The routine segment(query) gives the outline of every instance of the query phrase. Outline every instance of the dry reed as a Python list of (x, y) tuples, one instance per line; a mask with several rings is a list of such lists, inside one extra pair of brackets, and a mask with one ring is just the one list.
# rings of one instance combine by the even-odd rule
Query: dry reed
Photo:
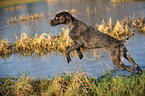
[(0, 40), (0, 55), (4, 60), (7, 56), (11, 55), (12, 52), (10, 48), (11, 46), (10, 42), (5, 38), (2, 40)]
[(110, 3), (120, 3), (131, 2), (144, 1), (145, 1), (145, 0), (110, 0)]
[[(26, 33), (22, 33), (20, 39), (17, 39), (15, 43), (13, 45), (13, 51), (19, 53), (19, 52), (22, 53), (29, 53), (28, 55), (32, 53), (33, 52), (34, 52), (39, 55), (43, 54), (44, 52), (44, 54), (48, 52), (57, 51), (64, 52), (62, 51), (66, 50), (66, 48), (72, 45), (72, 41), (69, 36), (69, 30), (67, 29), (62, 28), (63, 32), (63, 34), (61, 33), (59, 33), (59, 36), (54, 36), (51, 34), (44, 33), (39, 36), (38, 34), (34, 34), (36, 35), (32, 38), (29, 37)], [(18, 38), (17, 35), (16, 38)], [(23, 54), (26, 55), (28, 54)]]
[(18, 23), (16, 22), (22, 23), (24, 21), (31, 21), (39, 19), (44, 19), (48, 16), (50, 16), (50, 13), (48, 11), (48, 15), (44, 15), (44, 13), (37, 14), (39, 13), (25, 15), (21, 15), (17, 17), (15, 16), (13, 17), (9, 20), (7, 20), (7, 24), (14, 23)]
[(22, 5), (24, 6), (14, 6), (6, 8), (3, 10), (5, 11), (12, 10), (10, 11), (15, 10), (22, 9), (26, 7), (26, 5)]

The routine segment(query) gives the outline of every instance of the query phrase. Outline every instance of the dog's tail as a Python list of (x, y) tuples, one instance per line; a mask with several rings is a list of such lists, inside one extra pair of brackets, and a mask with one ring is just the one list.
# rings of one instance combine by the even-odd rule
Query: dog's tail
[(119, 41), (121, 41), (120, 44), (122, 44), (126, 42), (128, 40), (129, 40), (130, 37), (134, 35), (135, 34), (131, 34), (129, 35), (123, 39), (121, 40)]

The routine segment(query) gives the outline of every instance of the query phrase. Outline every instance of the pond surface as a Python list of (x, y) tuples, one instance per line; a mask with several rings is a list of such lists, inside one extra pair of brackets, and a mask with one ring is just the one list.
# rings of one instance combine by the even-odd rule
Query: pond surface
[[(61, 27), (63, 27), (67, 28), (66, 26), (62, 25), (54, 27), (52, 27), (47, 23), (50, 19), (54, 18), (54, 14), (60, 10), (64, 10), (65, 9), (69, 10), (73, 9), (77, 9), (77, 12), (72, 15), (76, 17), (76, 18), (83, 21), (88, 24), (92, 26), (96, 26), (96, 23), (101, 23), (102, 19), (106, 21), (111, 17), (114, 23), (118, 20), (122, 20), (124, 17), (135, 14), (135, 17), (139, 16), (140, 17), (142, 12), (144, 11), (145, 13), (145, 2), (133, 2), (118, 4), (109, 4), (109, 0), (56, 0), (52, 1), (52, 0), (49, 1), (35, 2), (36, 3), (22, 4), (27, 6), (26, 7), (22, 9), (15, 10), (9, 11), (4, 11), (4, 7), (0, 9), (0, 23), (1, 31), (0, 29), (1, 39), (6, 38), (12, 43), (16, 40), (15, 38), (15, 34), (19, 37), (22, 32), (28, 33), (30, 37), (33, 37), (35, 33), (42, 34), (43, 32), (48, 33), (52, 33), (53, 35), (57, 35), (61, 30), (62, 32)], [(72, 57), (72, 62), (69, 64), (67, 64), (66, 58), (60, 54), (55, 52), (55, 53), (43, 55), (39, 57), (36, 57), (34, 53), (32, 56), (25, 57), (20, 55), (12, 54), (8, 59), (4, 60), (3, 61), (1, 57), (0, 59), (0, 77), (4, 77), (8, 75), (11, 76), (16, 76), (16, 75), (20, 76), (20, 73), (24, 73), (24, 69), (26, 74), (32, 74), (37, 77), (44, 77), (51, 76), (49, 77), (56, 75), (61, 74), (66, 71), (74, 71), (75, 69), (80, 67), (83, 71), (87, 71), (91, 74), (97, 76), (99, 76), (101, 71), (105, 70), (109, 70), (107, 68), (114, 67), (110, 58), (107, 52), (101, 50), (102, 55), (97, 55), (94, 59), (89, 49), (89, 51), (85, 52), (84, 51), (85, 55), (83, 59), (79, 60), (78, 56), (76, 56)], [(126, 46), (131, 55), (143, 70), (145, 67), (145, 35), (135, 32), (135, 36), (125, 43)], [(49, 11), (50, 15), (51, 16), (48, 16), (44, 19), (42, 19), (28, 23), (26, 21), (22, 23), (7, 24), (7, 20), (9, 20), (13, 17), (15, 16), (17, 17), (21, 15), (25, 15), (37, 13), (39, 14), (44, 12), (44, 16), (48, 14)], [(120, 73), (126, 74), (127, 71), (118, 70), (114, 71), (117, 73), (122, 72)], [(126, 64), (133, 67), (129, 62), (125, 60), (125, 64)], [(89, 13), (86, 11), (89, 10)]]

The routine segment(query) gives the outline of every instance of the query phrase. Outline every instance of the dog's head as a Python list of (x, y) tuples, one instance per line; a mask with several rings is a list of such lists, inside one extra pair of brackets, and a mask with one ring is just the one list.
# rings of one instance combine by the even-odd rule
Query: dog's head
[(49, 21), (49, 22), (51, 26), (55, 26), (61, 24), (68, 24), (73, 18), (71, 14), (69, 12), (65, 11), (60, 11), (62, 12), (59, 12), (56, 14), (54, 19), (50, 20)]

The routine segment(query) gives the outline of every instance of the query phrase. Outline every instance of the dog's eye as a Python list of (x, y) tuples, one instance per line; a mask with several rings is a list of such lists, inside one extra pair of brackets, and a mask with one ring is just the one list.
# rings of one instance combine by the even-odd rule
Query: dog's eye
[(60, 18), (56, 17), (54, 18), (57, 20)]

